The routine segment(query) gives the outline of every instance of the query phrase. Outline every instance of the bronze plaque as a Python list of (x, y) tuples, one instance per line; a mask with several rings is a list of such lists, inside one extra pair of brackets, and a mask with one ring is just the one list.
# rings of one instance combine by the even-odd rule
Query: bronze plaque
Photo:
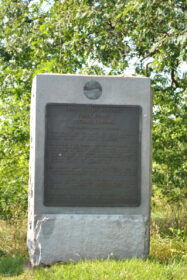
[(141, 145), (141, 106), (107, 105), (67, 104), (47, 104), (46, 109), (45, 154), (44, 187), (44, 205), (49, 206), (114, 207), (140, 206)]

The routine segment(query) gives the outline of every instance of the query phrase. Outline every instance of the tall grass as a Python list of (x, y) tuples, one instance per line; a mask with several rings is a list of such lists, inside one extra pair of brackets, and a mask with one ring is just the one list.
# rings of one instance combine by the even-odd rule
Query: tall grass
[(21, 219), (15, 219), (13, 223), (10, 223), (6, 221), (0, 220), (0, 258), (4, 256), (10, 256), (14, 257), (18, 255), (19, 255), (24, 258), (28, 256), (27, 252), (26, 243), (27, 225), (27, 221), (25, 217)]
[(162, 262), (177, 261), (183, 260), (186, 261), (187, 259), (187, 237), (186, 232), (187, 234), (186, 228), (187, 224), (186, 205), (184, 204), (169, 204), (163, 199), (154, 198), (152, 202), (153, 206), (151, 217), (151, 225), (150, 230), (151, 236), (150, 257), (151, 257)]

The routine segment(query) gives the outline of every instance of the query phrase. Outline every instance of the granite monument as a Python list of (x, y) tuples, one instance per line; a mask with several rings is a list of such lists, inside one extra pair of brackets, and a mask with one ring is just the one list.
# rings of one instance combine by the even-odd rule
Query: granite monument
[(31, 107), (31, 125), (29, 203), (28, 234), (27, 243), (32, 265), (46, 265), (61, 261), (67, 262), (83, 259), (107, 258), (111, 255), (115, 258), (146, 257), (149, 251), (149, 229), (151, 182), (151, 125), (152, 101), (149, 78), (130, 76), (99, 76), (40, 74), (33, 80)]

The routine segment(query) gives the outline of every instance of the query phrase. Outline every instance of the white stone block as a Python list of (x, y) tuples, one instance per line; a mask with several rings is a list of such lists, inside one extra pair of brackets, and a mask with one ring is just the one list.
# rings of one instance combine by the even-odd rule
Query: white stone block
[(36, 224), (34, 230), (29, 233), (28, 245), (32, 265), (46, 265), (61, 261), (66, 262), (70, 262), (85, 259), (105, 259), (110, 257), (118, 259), (129, 258), (134, 256), (139, 257), (144, 257), (147, 255), (148, 251), (147, 243), (149, 238), (148, 233), (147, 221), (141, 216), (133, 216), (129, 217), (121, 215), (63, 215), (61, 214), (57, 215), (51, 214), (49, 215), (42, 215), (36, 218)]

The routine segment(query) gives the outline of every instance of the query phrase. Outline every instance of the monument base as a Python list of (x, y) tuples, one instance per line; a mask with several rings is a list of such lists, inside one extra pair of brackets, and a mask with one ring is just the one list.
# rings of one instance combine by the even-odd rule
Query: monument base
[(141, 215), (133, 215), (129, 216), (121, 215), (80, 215), (58, 214), (45, 215), (35, 216), (35, 220), (32, 224), (28, 231), (28, 238), (27, 243), (31, 262), (33, 266), (42, 265), (47, 265), (58, 262), (75, 262), (84, 259), (105, 259), (109, 257), (119, 259), (135, 257), (144, 258), (148, 255), (149, 247), (149, 219)]

